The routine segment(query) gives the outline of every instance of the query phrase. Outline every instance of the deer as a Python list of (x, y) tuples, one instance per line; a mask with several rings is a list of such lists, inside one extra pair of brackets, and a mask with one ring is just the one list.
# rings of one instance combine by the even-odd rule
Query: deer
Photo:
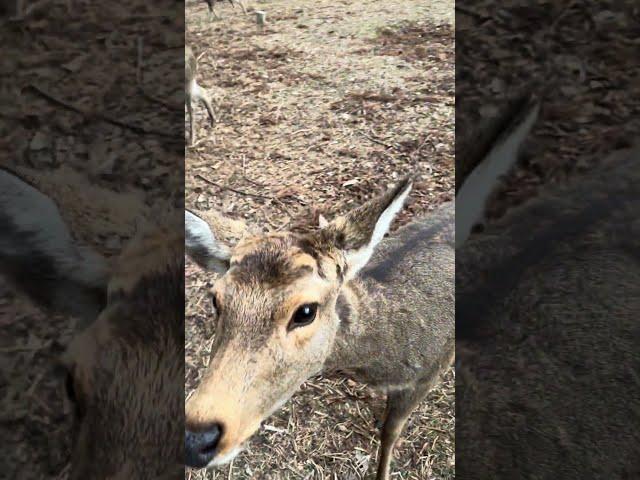
[(185, 210), (185, 252), (195, 263), (217, 277), (211, 293), (210, 315), (215, 319), (216, 331), (209, 366), (185, 406), (185, 460), (190, 468), (218, 467), (234, 459), (266, 418), (282, 406), (307, 379), (319, 374), (344, 375), (378, 389), (387, 395), (376, 478), (388, 480), (391, 470), (392, 452), (411, 413), (437, 382), (440, 374), (451, 364), (454, 353), (454, 206), (452, 200), (435, 208), (432, 213), (399, 229), (392, 237), (383, 238), (409, 195), (413, 182), (409, 176), (381, 195), (307, 233), (280, 232), (263, 234), (248, 226), (241, 232), (238, 221), (216, 212), (208, 222), (199, 212)]
[[(91, 479), (176, 479), (184, 470), (182, 436), (183, 429), (184, 327), (184, 238), (181, 215), (176, 224), (170, 210), (160, 207), (152, 215), (137, 192), (116, 193), (88, 183), (82, 174), (66, 167), (50, 172), (18, 167), (1, 167), (0, 172), (0, 274), (20, 293), (26, 296), (46, 315), (61, 314), (78, 321), (74, 335), (50, 373), (60, 379), (60, 389), (64, 385), (73, 414), (70, 480)], [(123, 247), (104, 247), (97, 239), (116, 232), (126, 240)]]
[[(214, 3), (217, 1), (222, 1), (220, 0), (205, 0), (208, 6), (209, 11), (209, 15), (215, 18), (219, 18), (218, 14), (215, 11), (214, 7)], [(232, 6), (235, 10), (236, 7), (236, 3), (239, 4), (242, 10), (245, 15), (247, 14), (247, 11), (243, 1), (241, 0), (228, 0), (228, 1)]]
[(196, 137), (196, 123), (193, 110), (193, 102), (198, 101), (202, 103), (207, 111), (211, 126), (215, 124), (216, 118), (214, 110), (212, 106), (211, 96), (207, 90), (199, 85), (196, 79), (198, 68), (197, 59), (191, 47), (187, 45), (185, 47), (185, 102), (187, 107), (189, 118), (190, 140), (190, 145), (194, 145)]
[(543, 185), (533, 197), (507, 210), (500, 218), (487, 221), (487, 202), (502, 184), (503, 179), (518, 163), (523, 147), (539, 117), (542, 102), (532, 96), (519, 112), (499, 114), (505, 119), (482, 160), (461, 185), (456, 196), (456, 438), (456, 477), (463, 479), (560, 478), (635, 478), (638, 474), (637, 400), (640, 396), (638, 343), (638, 315), (640, 311), (640, 225), (637, 214), (640, 149), (632, 144), (609, 152), (591, 171), (577, 174), (566, 182)]

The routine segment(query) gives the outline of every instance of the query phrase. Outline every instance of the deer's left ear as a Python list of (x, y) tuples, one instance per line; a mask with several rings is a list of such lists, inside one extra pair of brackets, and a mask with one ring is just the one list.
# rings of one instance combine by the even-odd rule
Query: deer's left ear
[(361, 206), (325, 225), (320, 234), (335, 247), (342, 251), (346, 261), (347, 270), (345, 274), (345, 281), (354, 278), (370, 259), (377, 245), (388, 231), (393, 220), (402, 207), (412, 187), (412, 182), (411, 178), (405, 178), (399, 184), (382, 195), (369, 201)]
[(223, 275), (229, 267), (232, 247), (243, 237), (255, 231), (249, 227), (242, 221), (229, 218), (213, 210), (206, 212), (201, 212), (197, 215), (189, 210), (185, 210), (185, 251), (197, 264), (206, 269)]

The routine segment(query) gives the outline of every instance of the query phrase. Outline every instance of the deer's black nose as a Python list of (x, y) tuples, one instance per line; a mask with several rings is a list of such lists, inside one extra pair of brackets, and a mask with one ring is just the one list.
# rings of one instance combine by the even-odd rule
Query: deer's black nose
[(185, 464), (190, 467), (195, 468), (201, 468), (205, 467), (211, 462), (215, 455), (218, 444), (222, 435), (222, 427), (218, 424), (214, 424), (204, 429), (199, 429), (196, 431), (185, 430)]

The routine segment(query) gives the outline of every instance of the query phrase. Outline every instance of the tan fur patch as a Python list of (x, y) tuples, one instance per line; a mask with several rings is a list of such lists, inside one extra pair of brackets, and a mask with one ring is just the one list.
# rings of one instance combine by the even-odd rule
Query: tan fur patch
[[(255, 253), (263, 246), (277, 239), (285, 239), (288, 235), (284, 233), (270, 233), (272, 234), (258, 236), (254, 235), (246, 235), (239, 241), (233, 249), (231, 260), (232, 263), (238, 263), (242, 262), (243, 258), (247, 256)], [(215, 230), (217, 234), (217, 230)]]
[(74, 381), (79, 388), (76, 388), (81, 395), (86, 395), (91, 390), (92, 380), (92, 373), (96, 364), (96, 353), (100, 345), (107, 343), (112, 336), (113, 332), (109, 322), (109, 309), (103, 311), (94, 323), (73, 339), (60, 359), (69, 372), (73, 372)]
[(263, 240), (259, 237), (250, 237), (244, 239), (237, 244), (233, 250), (231, 258), (231, 263), (237, 263), (241, 262), (244, 257), (256, 251), (258, 247)]
[(255, 233), (243, 220), (233, 219), (221, 214), (214, 210), (209, 210), (205, 211), (199, 211), (195, 213), (209, 224), (217, 239), (228, 245), (235, 244), (242, 240), (243, 238), (253, 236)]
[(144, 230), (131, 241), (123, 251), (114, 266), (112, 277), (109, 283), (109, 294), (117, 291), (128, 292), (132, 291), (142, 278), (161, 273), (166, 270), (167, 260), (175, 261), (176, 253), (183, 249), (184, 241), (184, 236), (176, 224), (172, 223), (161, 228), (145, 225)]
[[(188, 401), (186, 407), (186, 426), (195, 430), (216, 423), (222, 425), (223, 435), (220, 441), (218, 455), (222, 456), (238, 447), (252, 435), (258, 428), (265, 413), (260, 405), (261, 392), (251, 390), (249, 384), (243, 383), (247, 377), (248, 359), (237, 357), (243, 353), (230, 347), (222, 357), (216, 360), (215, 365), (210, 366), (208, 374), (192, 397)], [(265, 352), (261, 355), (253, 356), (252, 361), (257, 365), (266, 364), (270, 361)]]
[(315, 259), (311, 255), (304, 253), (299, 253), (292, 256), (292, 266), (297, 268), (307, 266), (317, 270), (317, 263)]

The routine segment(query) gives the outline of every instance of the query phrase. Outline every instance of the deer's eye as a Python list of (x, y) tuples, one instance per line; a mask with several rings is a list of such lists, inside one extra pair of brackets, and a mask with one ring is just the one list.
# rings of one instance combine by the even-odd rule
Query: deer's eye
[(211, 305), (213, 310), (217, 312), (218, 312), (219, 308), (217, 300), (215, 295), (213, 293), (211, 296)]
[(75, 381), (74, 376), (72, 372), (68, 372), (65, 381), (65, 388), (68, 398), (74, 407), (76, 419), (82, 419), (84, 416), (84, 409), (83, 404), (80, 393), (76, 389)]
[(301, 306), (296, 310), (291, 319), (288, 329), (290, 330), (311, 324), (315, 319), (318, 307), (318, 303), (313, 303), (311, 304), (305, 304)]
[(65, 389), (68, 397), (70, 401), (74, 402), (72, 403), (77, 403), (77, 399), (73, 375), (69, 372), (66, 376), (65, 383)]

